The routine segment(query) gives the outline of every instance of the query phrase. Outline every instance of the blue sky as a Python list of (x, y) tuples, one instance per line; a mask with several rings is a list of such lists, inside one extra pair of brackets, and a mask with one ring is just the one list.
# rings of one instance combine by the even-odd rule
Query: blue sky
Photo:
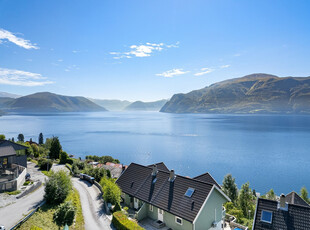
[(71, 1), (63, 0), (44, 1), (40, 0), (19, 1), (15, 0), (0, 0), (0, 91), (24, 95), (41, 91), (48, 91), (65, 95), (78, 95), (96, 98), (138, 100), (150, 101), (170, 97), (176, 93), (185, 93), (225, 79), (239, 77), (253, 73), (268, 73), (280, 76), (310, 76), (310, 1), (261, 0), (257, 1), (239, 0), (196, 0), (158, 0), (154, 1), (82, 0)]

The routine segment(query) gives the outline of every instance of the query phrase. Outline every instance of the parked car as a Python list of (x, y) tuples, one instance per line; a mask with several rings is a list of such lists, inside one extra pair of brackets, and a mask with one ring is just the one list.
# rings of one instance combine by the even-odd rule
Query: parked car
[(5, 230), (5, 227), (2, 225), (0, 225), (0, 230)]
[[(26, 181), (30, 180), (31, 176), (28, 172), (25, 176)], [(2, 230), (1, 227), (0, 230)]]

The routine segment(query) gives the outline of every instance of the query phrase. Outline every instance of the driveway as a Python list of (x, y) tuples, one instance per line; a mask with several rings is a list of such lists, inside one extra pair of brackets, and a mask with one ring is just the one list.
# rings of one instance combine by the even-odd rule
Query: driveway
[(80, 197), (86, 230), (99, 230), (103, 229), (107, 230), (116, 229), (111, 226), (111, 222), (107, 217), (104, 211), (103, 206), (103, 202), (100, 191), (95, 185), (91, 185), (88, 181), (81, 180), (78, 178), (72, 178), (73, 186), (79, 191)]
[[(19, 199), (16, 199), (16, 197), (12, 197), (14, 198), (14, 202), (5, 206), (1, 208), (0, 209), (0, 224), (4, 225), (8, 230), (12, 227), (27, 214), (43, 201), (44, 191), (44, 186), (42, 186), (38, 188), (38, 189), (31, 193)], [(27, 171), (31, 173), (31, 179), (36, 180), (41, 180), (43, 183), (45, 176), (34, 166), (36, 165), (32, 163), (28, 163), (27, 167)]]

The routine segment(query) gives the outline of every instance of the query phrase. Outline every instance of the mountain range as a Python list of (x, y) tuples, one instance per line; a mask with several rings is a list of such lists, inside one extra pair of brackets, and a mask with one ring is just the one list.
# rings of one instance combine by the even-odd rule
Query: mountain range
[(228, 80), (213, 84), (202, 89), (192, 91), (186, 94), (176, 94), (162, 107), (161, 112), (174, 113), (278, 113), (290, 113), (294, 114), (303, 113), (310, 113), (310, 77), (278, 77), (274, 75), (266, 74), (252, 74), (243, 77)]
[(130, 105), (132, 102), (125, 100), (117, 100), (101, 99), (97, 99), (87, 98), (91, 101), (105, 108), (110, 111), (120, 111), (124, 110), (126, 106)]
[(147, 102), (137, 101), (130, 104), (126, 107), (125, 106), (124, 110), (129, 111), (159, 111), (168, 100), (163, 99), (163, 100), (156, 101), (152, 102)]
[(84, 97), (76, 97), (59, 95), (47, 92), (42, 92), (24, 96), (15, 99), (13, 98), (4, 97), (0, 98), (0, 109), (6, 112), (29, 113), (42, 113), (65, 112), (86, 112), (103, 111), (107, 111), (106, 109), (92, 102)]

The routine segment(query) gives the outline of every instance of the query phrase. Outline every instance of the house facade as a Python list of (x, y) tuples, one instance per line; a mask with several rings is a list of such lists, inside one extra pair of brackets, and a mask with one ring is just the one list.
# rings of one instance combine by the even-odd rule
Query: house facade
[(13, 191), (19, 189), (25, 180), (26, 171), (27, 163), (27, 156), (16, 156), (16, 152), (15, 147), (18, 151), (22, 151), (27, 148), (21, 145), (8, 141), (1, 141), (0, 146), (0, 192), (7, 191)]
[(137, 211), (135, 217), (139, 221), (145, 218), (149, 218), (158, 223), (162, 223), (173, 230), (183, 230), (222, 229), (222, 221), (225, 216), (225, 212), (222, 204), (230, 200), (222, 191), (210, 174), (204, 177), (196, 179), (182, 176), (175, 174), (173, 170), (169, 171), (167, 167), (162, 163), (150, 166), (145, 166), (133, 163), (128, 166), (116, 182), (123, 192), (122, 196), (125, 205)]

